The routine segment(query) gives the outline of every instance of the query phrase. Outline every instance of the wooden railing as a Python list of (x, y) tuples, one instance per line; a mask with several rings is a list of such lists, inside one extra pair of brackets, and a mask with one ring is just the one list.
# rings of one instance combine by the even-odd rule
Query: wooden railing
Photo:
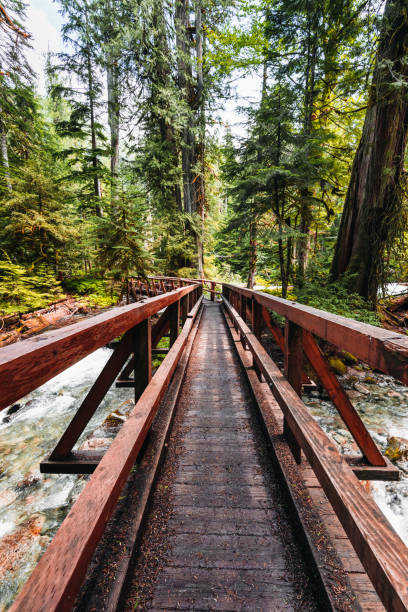
[(222, 282), (206, 279), (194, 279), (174, 277), (164, 276), (150, 276), (145, 278), (139, 277), (132, 277), (127, 280), (127, 295), (137, 301), (144, 296), (150, 297), (151, 296), (159, 295), (175, 288), (185, 286), (192, 283), (196, 283), (201, 285), (203, 290), (204, 295), (208, 294), (211, 300), (221, 299), (221, 290)]
[[(51, 455), (42, 465), (42, 471), (67, 472), (94, 472), (10, 610), (22, 612), (26, 610), (39, 611), (71, 610), (85, 574), (89, 562), (119, 495), (145, 440), (164, 394), (181, 356), (201, 303), (202, 286), (194, 283), (132, 305), (124, 306), (64, 328), (46, 333), (0, 350), (0, 410), (9, 405), (79, 360), (118, 336), (122, 336), (116, 348)], [(104, 455), (97, 457), (73, 452), (72, 448), (109, 388), (129, 360), (134, 379), (127, 378), (129, 385), (135, 388), (135, 407)], [(170, 336), (170, 348), (159, 368), (152, 377), (152, 349), (167, 331)], [(160, 318), (152, 325), (152, 316), (160, 314)]]
[[(408, 337), (299, 304), (229, 284), (223, 284), (223, 303), (244, 347), (252, 353), (254, 369), (269, 385), (284, 415), (284, 433), (296, 460), (301, 462), (301, 450), (305, 454), (364, 567), (387, 610), (400, 611), (408, 609), (408, 550), (357, 478), (396, 478), (396, 471), (380, 453), (361, 419), (327, 363), (314, 336), (330, 342), (340, 349), (348, 351), (371, 366), (393, 376), (404, 383), (408, 384)], [(304, 380), (303, 358), (308, 360), (363, 453), (365, 461), (351, 466), (314, 419), (300, 397)], [(279, 369), (259, 341), (264, 325), (269, 329), (284, 354), (284, 375)], [(271, 312), (286, 317), (285, 333), (274, 323)]]

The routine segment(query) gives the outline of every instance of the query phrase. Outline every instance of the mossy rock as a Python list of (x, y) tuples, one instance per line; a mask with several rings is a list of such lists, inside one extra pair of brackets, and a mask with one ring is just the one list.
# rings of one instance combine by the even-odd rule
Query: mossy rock
[(125, 420), (123, 416), (119, 414), (111, 413), (106, 418), (104, 422), (105, 426), (111, 427), (123, 425), (124, 421)]
[(387, 443), (387, 447), (385, 451), (385, 455), (387, 456), (390, 461), (394, 462), (399, 461), (403, 459), (407, 459), (408, 455), (408, 450), (401, 447), (401, 442), (398, 438), (393, 436), (393, 437), (388, 438)]
[(364, 382), (368, 384), (376, 384), (377, 382), (377, 380), (373, 377), (368, 375), (364, 378)]
[(340, 358), (336, 357), (331, 357), (327, 360), (330, 366), (336, 374), (343, 375), (347, 372), (347, 367)]
[(342, 360), (345, 364), (350, 365), (354, 365), (358, 363), (358, 359), (352, 354), (350, 352), (344, 351), (342, 353)]

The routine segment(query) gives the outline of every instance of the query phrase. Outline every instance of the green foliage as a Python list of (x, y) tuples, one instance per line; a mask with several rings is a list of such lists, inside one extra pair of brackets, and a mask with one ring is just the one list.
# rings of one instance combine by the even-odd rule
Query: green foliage
[(99, 277), (92, 274), (82, 275), (76, 277), (68, 278), (63, 281), (63, 286), (66, 291), (76, 297), (85, 298), (87, 303), (93, 307), (106, 307), (117, 303), (120, 293), (122, 287), (121, 283), (116, 283), (103, 277)]
[(14, 263), (7, 257), (0, 261), (0, 314), (24, 313), (33, 310), (45, 307), (50, 303), (59, 299), (63, 295), (61, 289), (60, 283), (55, 280), (55, 272), (40, 264), (34, 271)]
[[(288, 295), (287, 299), (311, 306), (318, 309), (323, 310), (346, 317), (358, 320), (373, 325), (378, 326), (382, 325), (376, 312), (372, 310), (372, 305), (356, 293), (350, 293), (348, 289), (339, 283), (326, 284), (316, 283), (307, 284), (303, 289), (291, 289)], [(263, 289), (264, 292), (281, 297), (281, 291), (278, 289)]]
[[(0, 125), (0, 238), (3, 255), (1, 302), (3, 309), (34, 308), (54, 298), (55, 278), (64, 278), (64, 286), (70, 293), (86, 297), (91, 305), (111, 305), (119, 298), (121, 283), (126, 276), (158, 273), (196, 278), (203, 244), (205, 276), (246, 282), (252, 279), (286, 288), (294, 284), (297, 299), (317, 307), (378, 324), (378, 319), (365, 303), (342, 286), (326, 284), (354, 152), (359, 139), (377, 27), (372, 13), (354, 0), (287, 1), (246, 0), (192, 3), (184, 16), (179, 2), (158, 0), (137, 5), (130, 0), (114, 3), (103, 0), (59, 0), (63, 22), (64, 52), (47, 58), (49, 96), (41, 101), (35, 93), (30, 69), (24, 57), (26, 38), (1, 22)], [(262, 99), (243, 110), (247, 134), (235, 140), (229, 132), (221, 143), (218, 110), (231, 95), (231, 84), (237, 77), (250, 74), (262, 77)], [(391, 252), (383, 268), (396, 276), (407, 275), (405, 245)], [(20, 0), (6, 0), (5, 7), (24, 30), (24, 6)], [(307, 251), (305, 275), (299, 273), (300, 246)], [(200, 30), (196, 17), (204, 19)], [(198, 55), (202, 41), (203, 59)], [(404, 230), (407, 216), (400, 220)]]

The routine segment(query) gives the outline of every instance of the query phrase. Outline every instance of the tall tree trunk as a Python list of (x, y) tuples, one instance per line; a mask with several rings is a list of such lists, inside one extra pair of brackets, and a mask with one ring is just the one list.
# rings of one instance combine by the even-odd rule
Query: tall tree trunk
[[(93, 173), (94, 195), (97, 200), (100, 200), (102, 196), (99, 176), (98, 175), (98, 167), (97, 144), (96, 132), (95, 109), (94, 90), (92, 66), (90, 51), (88, 49), (87, 58), (87, 67), (88, 89), (90, 116), (91, 139), (92, 161)], [(98, 217), (103, 217), (103, 210), (101, 204), (97, 201), (95, 210)]]
[[(293, 255), (292, 251), (293, 245), (293, 241), (292, 237), (288, 237), (286, 247), (286, 252), (285, 275), (285, 283), (282, 282), (282, 297), (285, 298), (287, 297), (287, 293), (291, 270), (292, 259)], [(291, 220), (289, 216), (285, 221), (286, 224), (289, 228), (291, 225)]]
[(249, 267), (247, 283), (247, 288), (253, 289), (255, 283), (255, 279), (257, 264), (257, 226), (256, 217), (253, 215), (251, 215), (250, 225), (249, 229), (250, 235), (250, 246), (249, 263)]
[(386, 247), (394, 237), (402, 204), (401, 183), (408, 128), (408, 64), (406, 60), (408, 44), (408, 21), (406, 0), (388, 0), (385, 10), (370, 94), (362, 135), (354, 160), (331, 270), (331, 277), (334, 281), (346, 273), (349, 278), (351, 288), (375, 304), (382, 271), (382, 263)]
[(203, 47), (202, 8), (200, 0), (196, 0), (195, 16), (196, 54), (196, 71), (197, 75), (196, 96), (196, 103), (198, 106), (198, 118), (199, 128), (198, 141), (195, 148), (195, 163), (197, 175), (194, 182), (195, 190), (195, 209), (199, 215), (200, 223), (200, 230), (196, 236), (198, 266), (199, 276), (204, 278), (204, 227), (206, 203), (205, 182), (205, 132), (206, 124), (204, 100)]
[(108, 103), (108, 121), (110, 129), (110, 149), (111, 147), (110, 158), (111, 186), (111, 203), (113, 204), (117, 196), (117, 185), (119, 169), (119, 141), (120, 119), (120, 102), (118, 60), (113, 55), (108, 58), (107, 65), (107, 81)]
[(10, 170), (8, 154), (8, 149), (6, 132), (3, 126), (2, 122), (0, 122), (0, 145), (2, 161), (2, 165), (4, 170), (4, 175), (7, 189), (11, 194), (12, 190), (12, 186), (10, 178)]
[(169, 200), (172, 199), (177, 210), (183, 211), (183, 198), (178, 174), (180, 158), (177, 130), (167, 116), (170, 112), (171, 103), (167, 98), (164, 93), (169, 86), (173, 79), (171, 61), (172, 56), (167, 39), (167, 24), (162, 0), (154, 3), (152, 20), (154, 35), (154, 46), (155, 56), (151, 68), (152, 90), (151, 94), (152, 100), (151, 108), (165, 109), (166, 112), (153, 113), (155, 122), (159, 126), (162, 143), (167, 147), (170, 153), (168, 167), (169, 174), (174, 177), (174, 182), (169, 191)]
[[(305, 73), (305, 84), (304, 103), (303, 136), (305, 141), (310, 137), (312, 130), (312, 116), (314, 111), (315, 93), (315, 77), (317, 57), (317, 42), (316, 38), (317, 18), (317, 8), (308, 2), (308, 27), (307, 50), (307, 61)], [(301, 235), (298, 240), (297, 249), (297, 271), (296, 282), (299, 287), (302, 287), (304, 283), (307, 264), (310, 246), (310, 231), (313, 218), (311, 193), (309, 187), (305, 187), (300, 194), (300, 229)]]
[(178, 83), (181, 91), (184, 98), (186, 115), (184, 128), (182, 134), (182, 161), (183, 195), (184, 211), (188, 213), (192, 213), (194, 209), (194, 190), (192, 182), (192, 170), (194, 162), (194, 126), (190, 106), (194, 94), (192, 90), (192, 64), (190, 46), (188, 41), (189, 35), (189, 0), (177, 0), (176, 5), (175, 17), (176, 33), (177, 61), (178, 73)]

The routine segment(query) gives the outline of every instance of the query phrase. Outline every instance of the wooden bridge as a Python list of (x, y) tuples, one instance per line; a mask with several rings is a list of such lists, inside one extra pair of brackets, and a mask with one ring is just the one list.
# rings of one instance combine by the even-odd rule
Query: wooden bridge
[[(1, 410), (90, 353), (112, 341), (115, 349), (52, 453), (41, 464), (41, 472), (93, 473), (10, 610), (15, 611), (172, 609), (195, 610), (396, 610), (408, 610), (408, 550), (369, 495), (361, 480), (399, 478), (398, 470), (383, 457), (324, 357), (316, 339), (324, 340), (408, 384), (408, 337), (248, 289), (212, 281), (159, 277), (129, 280), (128, 298), (134, 302), (70, 326), (0, 349)], [(113, 383), (134, 388), (135, 407), (105, 454), (74, 450), (76, 442)], [(315, 381), (325, 388), (362, 453), (345, 457), (315, 421), (301, 399), (302, 387), (313, 384), (303, 369), (307, 360), (315, 373)], [(283, 358), (283, 373), (263, 344), (272, 337)], [(152, 355), (163, 354), (162, 364), (152, 373)], [(159, 340), (168, 334), (169, 349), (158, 348)], [(120, 547), (111, 543), (119, 528)]]

